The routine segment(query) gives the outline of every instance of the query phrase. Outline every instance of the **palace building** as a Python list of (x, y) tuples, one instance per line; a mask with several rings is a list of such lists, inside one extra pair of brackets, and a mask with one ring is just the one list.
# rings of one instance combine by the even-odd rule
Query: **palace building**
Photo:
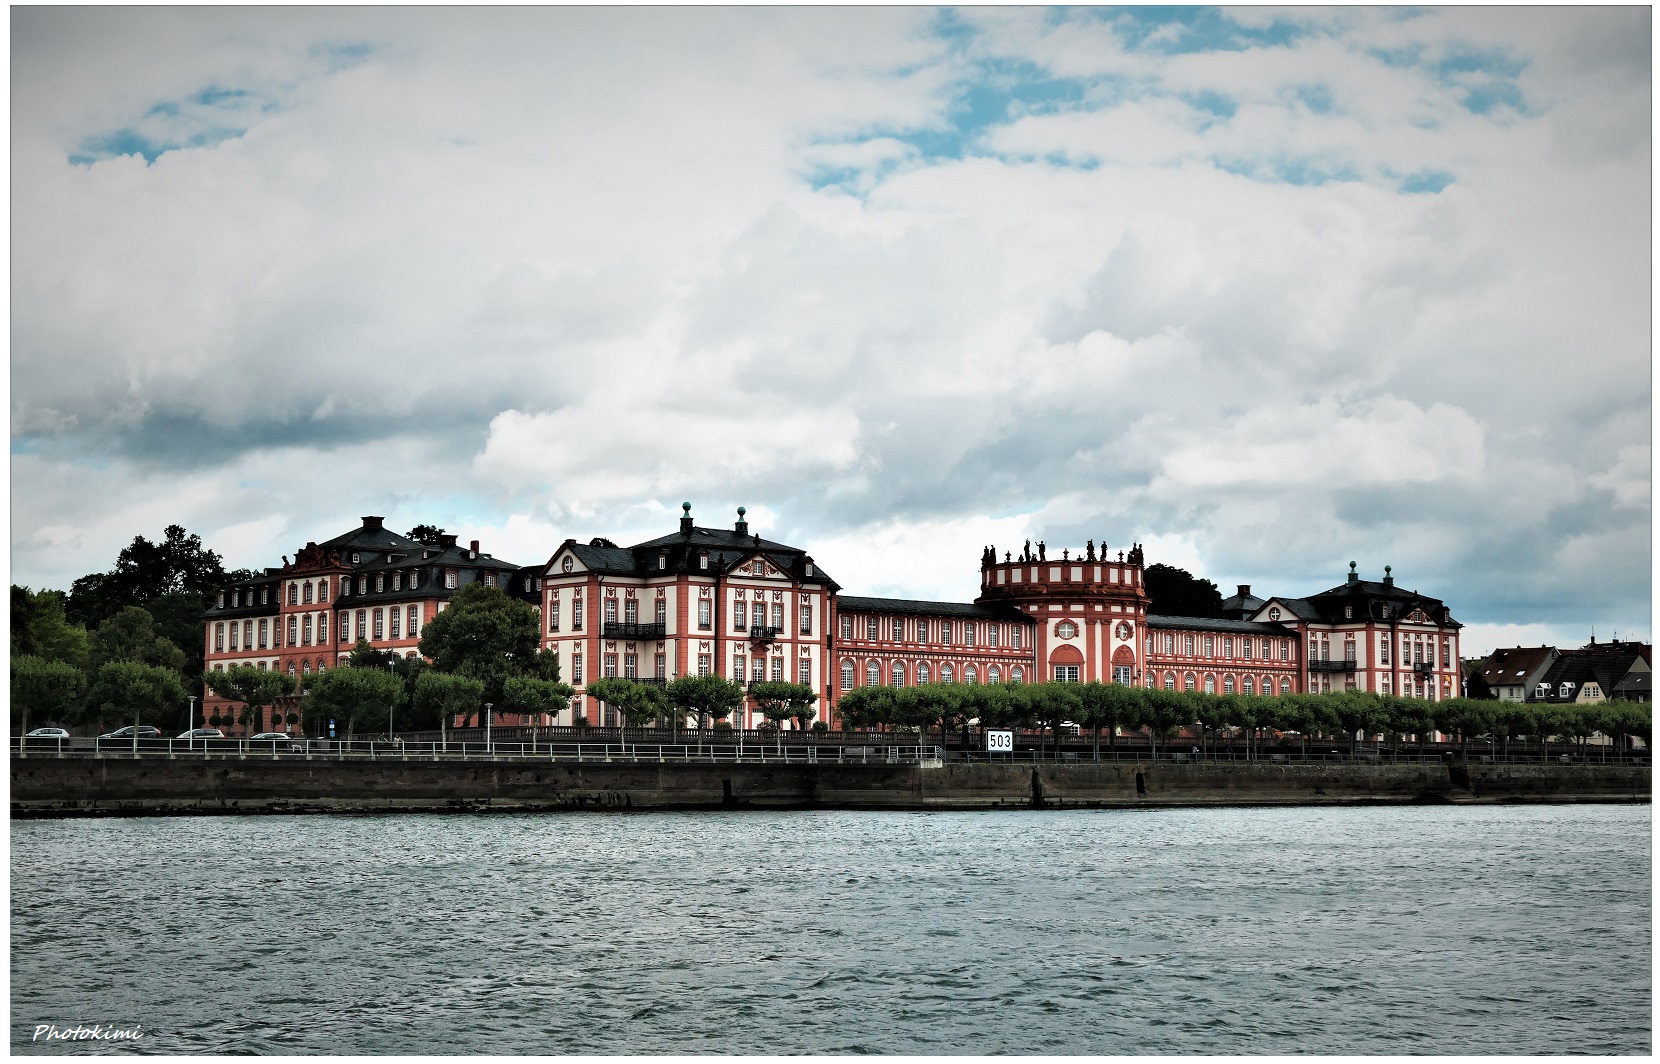
[[(603, 727), (617, 723), (613, 711), (585, 694), (595, 677), (622, 677), (659, 685), (686, 674), (715, 674), (743, 682), (790, 679), (819, 692), (819, 718), (835, 726), (840, 694), (861, 686), (961, 682), (1095, 681), (1190, 691), (1268, 695), (1341, 690), (1369, 691), (1438, 700), (1460, 694), (1458, 624), (1442, 601), (1396, 587), (1390, 566), (1381, 581), (1361, 581), (1351, 562), (1346, 583), (1307, 597), (1255, 597), (1247, 584), (1224, 602), (1221, 619), (1150, 615), (1141, 545), (1111, 554), (1105, 542), (1052, 559), (1043, 543), (1002, 554), (988, 546), (981, 554), (979, 595), (968, 603), (851, 596), (802, 549), (751, 534), (742, 506), (731, 530), (697, 526), (685, 503), (677, 532), (624, 548), (603, 537), (562, 542), (543, 565), (522, 568), (455, 545), (454, 536), (433, 547), (387, 532), (375, 516), (351, 533), (301, 549), (293, 562), (224, 591), (206, 617), (209, 669), (249, 663), (302, 676), (345, 659), (358, 638), (405, 656), (415, 656), (422, 628), (461, 586), (480, 580), (538, 605), (543, 646), (559, 656), (561, 675), (579, 691), (569, 710), (534, 722), (495, 710), (496, 724), (570, 724), (578, 716)], [(748, 729), (763, 719), (748, 701), (730, 723)]]

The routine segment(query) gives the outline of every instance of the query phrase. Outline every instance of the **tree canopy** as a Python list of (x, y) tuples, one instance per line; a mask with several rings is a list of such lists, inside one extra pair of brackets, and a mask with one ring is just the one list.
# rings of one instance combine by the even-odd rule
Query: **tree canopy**
[(131, 723), (155, 723), (166, 730), (163, 722), (183, 721), (188, 709), (185, 690), (176, 671), (134, 661), (112, 660), (104, 663), (95, 670), (85, 702), (85, 716), (102, 727), (113, 720)]
[(181, 648), (157, 632), (152, 615), (141, 607), (127, 606), (102, 622), (92, 634), (90, 640), (90, 663), (94, 668), (110, 661), (132, 661), (178, 671), (184, 667), (187, 657)]
[(447, 534), (443, 528), (428, 524), (418, 524), (407, 533), (408, 538), (428, 546), (440, 546), (442, 538)]
[(36, 726), (51, 723), (60, 725), (73, 719), (80, 704), (86, 684), (85, 674), (76, 666), (31, 655), (23, 655), (12, 658), (10, 687), (13, 718), (20, 735), (28, 730), (32, 719)]
[(486, 701), (498, 704), (505, 702), (504, 681), (546, 666), (538, 658), (540, 631), (536, 612), (530, 604), (511, 597), (498, 588), (476, 582), (460, 590), (450, 601), (449, 606), (424, 626), (419, 650), (440, 671), (465, 675), (484, 683)]
[(1143, 572), (1143, 585), (1150, 599), (1148, 613), (1159, 615), (1210, 618), (1221, 618), (1223, 597), (1214, 582), (1194, 577), (1185, 570), (1162, 564), (1146, 566)]
[(295, 678), (277, 670), (264, 670), (251, 666), (236, 666), (226, 670), (209, 672), (203, 676), (206, 687), (218, 697), (244, 705), (239, 722), (251, 725), (251, 732), (265, 731), (263, 709), (272, 705), (280, 698), (293, 693), (298, 685)]
[(312, 735), (327, 735), (327, 720), (336, 720), (337, 736), (349, 738), (359, 730), (381, 730), (388, 726), (391, 710), (402, 701), (404, 693), (404, 682), (387, 670), (346, 666), (315, 674), (307, 681), (305, 703), (305, 731)]

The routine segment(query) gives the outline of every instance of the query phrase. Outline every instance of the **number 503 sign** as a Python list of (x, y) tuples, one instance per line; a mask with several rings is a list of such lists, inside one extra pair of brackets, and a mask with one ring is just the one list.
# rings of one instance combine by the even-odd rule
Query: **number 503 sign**
[(1008, 730), (987, 730), (986, 735), (988, 752), (999, 752), (1012, 753), (1014, 747), (1013, 732)]

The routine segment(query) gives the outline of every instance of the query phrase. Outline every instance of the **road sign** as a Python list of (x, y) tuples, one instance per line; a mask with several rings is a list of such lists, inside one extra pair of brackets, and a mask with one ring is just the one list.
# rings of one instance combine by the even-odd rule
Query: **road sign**
[(1013, 732), (1008, 730), (987, 730), (986, 735), (988, 752), (997, 752), (1012, 753), (1014, 748), (1013, 739)]
[(336, 721), (333, 717), (328, 720), (328, 738), (332, 740), (336, 738)]

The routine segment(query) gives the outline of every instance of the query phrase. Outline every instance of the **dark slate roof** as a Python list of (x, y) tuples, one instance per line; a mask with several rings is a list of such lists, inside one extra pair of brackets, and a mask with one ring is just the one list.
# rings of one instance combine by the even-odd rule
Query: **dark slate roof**
[(370, 528), (361, 526), (344, 534), (323, 542), (320, 546), (342, 548), (348, 547), (363, 550), (380, 551), (402, 549), (410, 549), (419, 550), (422, 545), (416, 541), (392, 532), (384, 528)]
[(1547, 646), (1537, 647), (1521, 647), (1496, 649), (1485, 662), (1480, 675), (1492, 687), (1521, 685), (1538, 669), (1549, 661), (1556, 653), (1555, 648)]
[(1244, 595), (1236, 594), (1223, 600), (1222, 605), (1222, 612), (1226, 615), (1241, 619), (1254, 613), (1267, 602), (1263, 598), (1253, 595)]
[[(626, 547), (620, 547), (606, 539), (597, 538), (585, 544), (570, 540), (559, 549), (570, 549), (586, 568), (596, 572), (643, 578), (676, 574), (711, 575), (724, 573), (745, 559), (761, 553), (795, 581), (824, 584), (835, 590), (841, 587), (814, 561), (811, 576), (805, 570), (810, 555), (802, 549), (734, 529), (712, 529), (693, 526), (681, 531)], [(709, 566), (705, 570), (698, 565), (699, 554), (709, 552)], [(666, 567), (659, 568), (659, 552), (666, 554)]]
[(1295, 635), (1294, 631), (1280, 624), (1227, 619), (1173, 616), (1165, 615), (1148, 615), (1145, 623), (1151, 628), (1186, 629), (1286, 637)]
[(879, 613), (955, 617), (1034, 623), (1033, 618), (1011, 606), (1001, 605), (868, 597), (837, 596), (837, 613)]
[(1265, 606), (1271, 603), (1279, 605), (1289, 611), (1293, 616), (1303, 620), (1321, 622), (1328, 620), (1324, 613), (1307, 599), (1279, 597), (1264, 601)]
[[(1350, 620), (1397, 620), (1417, 609), (1422, 609), (1432, 622), (1452, 628), (1462, 628), (1441, 600), (1402, 588), (1392, 582), (1357, 580), (1299, 600), (1318, 615), (1306, 618), (1338, 623)], [(1355, 605), (1354, 618), (1344, 617), (1344, 605)], [(1388, 617), (1384, 616), (1383, 606), (1388, 606)]]

